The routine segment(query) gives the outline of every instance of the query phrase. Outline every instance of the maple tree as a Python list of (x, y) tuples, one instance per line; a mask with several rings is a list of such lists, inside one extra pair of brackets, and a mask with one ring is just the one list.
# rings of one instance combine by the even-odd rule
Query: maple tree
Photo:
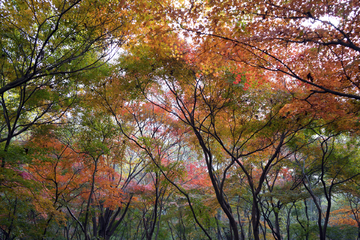
[[(285, 91), (282, 93), (283, 97), (276, 97), (276, 94), (270, 95), (265, 106), (261, 106), (261, 112), (256, 112), (256, 102), (264, 102), (265, 93), (260, 97), (250, 86), (252, 76), (245, 73), (227, 72), (229, 65), (215, 72), (203, 65), (197, 70), (197, 60), (191, 57), (193, 53), (187, 49), (182, 49), (183, 44), (175, 43), (175, 50), (166, 55), (166, 48), (161, 50), (154, 48), (155, 55), (148, 55), (149, 49), (140, 48), (127, 58), (124, 58), (126, 63), (126, 78), (134, 73), (134, 81), (138, 89), (146, 96), (148, 101), (168, 112), (187, 125), (191, 127), (200, 144), (200, 148), (204, 152), (209, 174), (216, 192), (216, 178), (222, 166), (230, 174), (232, 165), (244, 154), (251, 165), (247, 165), (239, 161), (243, 173), (248, 179), (248, 183), (253, 194), (252, 222), (254, 235), (259, 237), (260, 218), (260, 211), (259, 207), (263, 185), (268, 179), (272, 168), (294, 153), (285, 151), (288, 142), (284, 139), (292, 139), (300, 129), (305, 128), (315, 120), (320, 119), (331, 122), (336, 129), (343, 129), (338, 124), (344, 119), (351, 119), (354, 115), (345, 111), (341, 113), (341, 108), (334, 114), (314, 114), (305, 118), (304, 113), (311, 107), (303, 108), (296, 101), (284, 106), (283, 100), (287, 101)], [(232, 108), (231, 102), (237, 95), (242, 89), (249, 107), (244, 106)], [(279, 224), (275, 219), (275, 227), (271, 227), (271, 221), (267, 219), (273, 234), (277, 238), (281, 239)], [(237, 226), (235, 219), (229, 210), (226, 217), (234, 219), (233, 225), (231, 226), (235, 240), (240, 237), (236, 236)], [(234, 119), (239, 118), (234, 116), (246, 116), (247, 109), (249, 111), (248, 126), (246, 120), (240, 118), (238, 124)], [(244, 125), (244, 129), (253, 129), (253, 134), (249, 133), (249, 138), (245, 138), (247, 131), (235, 129)], [(268, 88), (255, 83), (252, 87), (261, 92)], [(245, 144), (251, 141), (251, 148), (246, 148), (241, 143), (241, 138), (236, 136), (240, 133)], [(267, 134), (275, 136), (278, 130), (280, 139), (266, 139)], [(239, 144), (242, 148), (231, 147), (230, 136), (234, 137), (233, 144)], [(228, 154), (235, 160), (228, 162), (222, 160)], [(225, 174), (219, 177), (219, 184), (229, 177)], [(290, 105), (297, 111), (294, 115), (289, 115)], [(273, 206), (271, 211), (277, 219), (278, 213)], [(256, 124), (251, 125), (251, 121), (258, 122), (260, 130), (256, 130)], [(270, 158), (268, 164), (264, 163), (259, 159)], [(250, 152), (237, 155), (240, 150), (245, 151), (245, 149)], [(225, 200), (222, 207), (225, 212), (227, 204)], [(152, 84), (159, 84), (160, 88), (154, 88)], [(234, 68), (238, 71), (242, 67), (238, 65)], [(218, 194), (218, 200), (221, 206), (221, 198)], [(334, 102), (335, 106), (343, 102)], [(319, 104), (318, 109), (325, 107)], [(159, 62), (162, 66), (157, 69)], [(235, 114), (237, 110), (242, 114)], [(228, 106), (230, 110), (226, 110), (222, 113)], [(283, 147), (282, 151), (276, 149)], [(203, 59), (199, 63), (204, 64)], [(219, 72), (225, 72), (224, 76)], [(237, 79), (239, 75), (244, 77)], [(235, 88), (237, 92), (230, 90)], [(344, 114), (344, 118), (338, 118)], [(260, 138), (260, 144), (256, 143)], [(257, 76), (262, 76), (258, 72)], [(281, 135), (282, 130), (285, 135)]]
[[(337, 134), (328, 133), (328, 134), (311, 129), (318, 137), (310, 141), (312, 141), (314, 145), (318, 142), (318, 146), (311, 146), (307, 149), (302, 147), (305, 152), (309, 150), (315, 153), (314, 155), (309, 152), (302, 156), (302, 151), (297, 152), (294, 157), (296, 162), (299, 166), (302, 176), (300, 180), (313, 199), (313, 201), (318, 211), (318, 223), (320, 239), (326, 239), (326, 234), (327, 226), (330, 219), (330, 215), (332, 204), (332, 199), (337, 186), (359, 176), (359, 170), (355, 167), (348, 167), (357, 162), (357, 140), (349, 141), (346, 145), (340, 141), (336, 143)], [(325, 198), (326, 206), (325, 211), (322, 207), (318, 195), (323, 194)], [(320, 149), (314, 151), (312, 147), (317, 147)], [(297, 142), (296, 145), (302, 145), (301, 142)], [(341, 137), (346, 138), (346, 136)]]
[[(104, 1), (102, 6), (99, 2), (81, 1), (2, 1), (0, 8), (0, 13), (2, 25), (0, 32), (1, 38), (0, 44), (1, 86), (1, 126), (0, 139), (2, 151), (1, 158), (1, 192), (9, 192), (8, 182), (19, 182), (11, 176), (20, 172), (23, 176), (23, 166), (29, 164), (35, 167), (38, 163), (25, 156), (30, 152), (28, 147), (21, 147), (29, 138), (24, 133), (36, 126), (58, 123), (76, 102), (78, 92), (81, 85), (90, 83), (89, 79), (99, 77), (106, 69), (106, 63), (111, 57), (113, 50), (124, 42), (127, 31), (126, 25), (131, 20), (125, 20), (126, 15), (123, 3), (112, 1)], [(16, 195), (8, 196), (9, 202), (16, 202), (8, 209), (16, 212), (18, 199)], [(29, 186), (33, 179), (20, 179), (20, 185)], [(4, 231), (7, 240), (11, 238), (11, 227)], [(36, 192), (34, 186), (25, 191)], [(11, 147), (15, 140), (17, 146)], [(15, 186), (10, 192), (17, 191)], [(91, 69), (98, 69), (96, 73)], [(45, 196), (42, 200), (47, 201)]]
[[(154, 62), (160, 62), (170, 67), (162, 69), (158, 72), (154, 71), (151, 75), (145, 71), (150, 68), (136, 69), (136, 66), (145, 66), (146, 62), (140, 64), (135, 61), (135, 70), (131, 69), (135, 74), (138, 84), (149, 84), (153, 82), (158, 82), (161, 88), (157, 90), (150, 87), (151, 91), (144, 87), (143, 91), (150, 102), (173, 115), (192, 129), (194, 136), (194, 140), (202, 152), (213, 187), (220, 205), (230, 222), (231, 234), (235, 239), (239, 239), (238, 228), (225, 192), (224, 184), (235, 164), (239, 166), (244, 174), (252, 193), (252, 220), (254, 236), (259, 237), (260, 210), (258, 205), (259, 197), (266, 175), (283, 157), (280, 150), (285, 143), (285, 139), (296, 132), (297, 126), (295, 130), (290, 129), (279, 129), (272, 127), (270, 123), (277, 115), (276, 104), (266, 109), (258, 110), (263, 107), (260, 102), (266, 100), (266, 94), (261, 97), (255, 92), (248, 94), (239, 87), (233, 84), (233, 80), (217, 74), (206, 74), (196, 69), (196, 62), (192, 61), (189, 68), (183, 61), (172, 58), (170, 53), (168, 59), (160, 55), (160, 59), (156, 59), (156, 55), (140, 56), (150, 64)], [(270, 116), (260, 119), (258, 115), (262, 114), (267, 111)], [(258, 159), (266, 158), (268, 162), (264, 166)], [(260, 171), (257, 177), (254, 171), (254, 164)], [(240, 103), (244, 104), (242, 108), (236, 107)], [(225, 161), (227, 155), (231, 160)], [(127, 63), (132, 60), (126, 59)]]
[(214, 51), (233, 61), (241, 62), (259, 68), (268, 70), (276, 74), (277, 78), (296, 80), (312, 87), (312, 93), (329, 93), (348, 98), (359, 99), (358, 90), (359, 40), (358, 36), (359, 30), (359, 2), (350, 0), (342, 3), (335, 1), (295, 1), (286, 2), (262, 1), (245, 2), (241, 1), (226, 1), (219, 3), (212, 1), (204, 3), (200, 1), (193, 1), (189, 6), (184, 6), (185, 10), (176, 12), (182, 29), (199, 34), (204, 44), (205, 51)]
[[(104, 107), (110, 111), (114, 117), (122, 133), (145, 153), (151, 162), (150, 163), (157, 169), (152, 177), (155, 183), (155, 203), (153, 211), (153, 215), (154, 219), (149, 222), (153, 225), (148, 233), (146, 228), (150, 227), (144, 222), (144, 226), (147, 238), (151, 238), (157, 219), (157, 213), (158, 201), (162, 202), (161, 191), (159, 179), (160, 175), (185, 197), (195, 221), (206, 235), (210, 237), (205, 229), (196, 216), (197, 212), (193, 205), (190, 195), (188, 191), (199, 185), (203, 185), (202, 181), (207, 181), (200, 177), (178, 181), (185, 173), (180, 172), (183, 159), (179, 154), (184, 148), (181, 143), (186, 135), (179, 124), (169, 117), (163, 109), (150, 103), (138, 103), (136, 99), (129, 102), (124, 101), (123, 93), (116, 94), (117, 98), (111, 95), (107, 99), (107, 89), (102, 89), (98, 93), (102, 97)], [(114, 85), (109, 91), (117, 90), (116, 84), (126, 84), (126, 81), (120, 82), (113, 80)], [(189, 173), (193, 172), (195, 167), (193, 166)], [(166, 194), (163, 191), (162, 195)]]
[(2, 60), (2, 83), (0, 94), (29, 82), (39, 86), (55, 86), (65, 80), (72, 74), (99, 66), (104, 58), (109, 57), (113, 42), (121, 45), (126, 32), (125, 24), (129, 22), (126, 18), (126, 12), (122, 10), (125, 4), (108, 1), (99, 2), (95, 1), (40, 1), (31, 2), (15, 1), (4, 1), (1, 6), (1, 16), (3, 24), (1, 31), (3, 37), (1, 42)]
[(350, 208), (340, 211), (345, 213), (345, 216), (344, 221), (345, 219), (350, 220), (348, 219), (354, 220), (349, 217), (350, 213), (354, 216), (353, 217), (355, 220), (357, 227), (358, 234), (357, 235), (358, 239), (360, 237), (359, 212), (359, 201), (358, 197), (354, 194), (347, 192), (343, 195), (345, 195), (345, 197), (349, 203), (349, 206)]
[[(84, 114), (83, 119), (87, 120), (77, 127), (82, 127), (81, 136), (77, 136), (77, 131), (72, 127), (55, 134), (51, 132), (47, 138), (43, 134), (41, 138), (33, 139), (28, 146), (38, 152), (39, 160), (34, 160), (30, 166), (25, 168), (33, 178), (43, 186), (42, 198), (50, 200), (54, 208), (63, 212), (66, 216), (75, 219), (75, 229), (71, 231), (71, 226), (68, 226), (68, 234), (76, 230), (76, 225), (80, 228), (86, 238), (93, 236), (108, 239), (112, 236), (124, 217), (133, 198), (134, 193), (128, 189), (133, 180), (143, 169), (138, 167), (142, 161), (135, 163), (133, 158), (127, 159), (127, 153), (134, 154), (130, 149), (125, 151), (126, 147), (122, 140), (115, 137), (116, 132), (108, 124), (105, 119)], [(52, 215), (47, 217), (48, 223), (56, 216)], [(45, 237), (46, 227), (43, 234)]]
[[(39, 1), (27, 2), (21, 1), (3, 1), (0, 8), (0, 13), (2, 25), (0, 46), (1, 84), (0, 89), (1, 101), (1, 133), (0, 142), (5, 142), (4, 151), (7, 151), (12, 139), (22, 134), (34, 125), (47, 124), (58, 121), (75, 101), (77, 90), (81, 84), (89, 84), (92, 73), (90, 70), (102, 67), (111, 57), (115, 48), (121, 46), (126, 39), (129, 21), (123, 3), (118, 3), (114, 1), (95, 2), (87, 1)], [(1, 167), (5, 167), (6, 159), (2, 158)]]
[(358, 197), (359, 172), (358, 165), (359, 99), (359, 3), (355, 1), (219, 1), (115, 1), (111, 0), (71, 1), (63, 0), (5, 1), (0, 4), (1, 29), (0, 72), (1, 117), (0, 124), (0, 238), (73, 239), (313, 239), (338, 238), (342, 235), (352, 238), (359, 234)]

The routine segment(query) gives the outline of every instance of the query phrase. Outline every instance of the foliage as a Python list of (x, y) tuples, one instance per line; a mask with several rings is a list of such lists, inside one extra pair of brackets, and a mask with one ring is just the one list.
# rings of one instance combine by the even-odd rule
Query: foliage
[(39, 0), (29, 1), (5, 0), (0, 3), (0, 116), (0, 239), (220, 239), (347, 239), (360, 238), (359, 163), (359, 2), (350, 1), (196, 1)]

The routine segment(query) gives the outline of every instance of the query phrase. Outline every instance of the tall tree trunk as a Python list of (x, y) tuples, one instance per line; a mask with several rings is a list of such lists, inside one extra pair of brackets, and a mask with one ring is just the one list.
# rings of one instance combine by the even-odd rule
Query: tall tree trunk
[(277, 237), (278, 240), (279, 240), (283, 239), (281, 238), (280, 229), (279, 214), (279, 208), (276, 208), (276, 211), (274, 211), (275, 219), (275, 231), (276, 231), (275, 233)]
[(255, 240), (260, 240), (260, 233), (259, 229), (260, 219), (260, 214), (258, 206), (256, 201), (256, 197), (253, 197), (252, 213), (252, 217), (253, 235)]

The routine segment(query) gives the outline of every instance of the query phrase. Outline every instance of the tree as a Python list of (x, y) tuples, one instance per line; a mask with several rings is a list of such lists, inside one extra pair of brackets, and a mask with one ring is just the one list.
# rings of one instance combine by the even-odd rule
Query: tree
[[(155, 168), (152, 178), (156, 179), (154, 188), (155, 192), (155, 203), (154, 207), (162, 209), (162, 205), (158, 206), (158, 201), (162, 202), (163, 197), (160, 197), (161, 190), (158, 179), (161, 175), (181, 194), (185, 197), (186, 201), (190, 208), (190, 211), (195, 221), (208, 238), (212, 238), (197, 217), (198, 213), (194, 207), (189, 190), (195, 188), (188, 186), (189, 182), (194, 182), (195, 179), (180, 180), (185, 175), (183, 165), (192, 164), (183, 160), (183, 149), (188, 147), (185, 140), (188, 130), (184, 127), (163, 109), (150, 103), (143, 102), (143, 96), (138, 94), (141, 87), (135, 86), (135, 94), (123, 91), (131, 86), (133, 86), (134, 82), (124, 81), (121, 75), (115, 75), (109, 89), (103, 88), (96, 90), (99, 95), (102, 99), (103, 106), (110, 111), (117, 123), (120, 130), (128, 140), (134, 143), (147, 157), (152, 168)], [(152, 209), (155, 217), (152, 221), (153, 226), (145, 236), (151, 237), (156, 221), (156, 209)], [(159, 218), (162, 215), (160, 211)], [(129, 102), (126, 101), (128, 96)]]
[[(132, 20), (127, 20), (125, 2), (105, 1), (44, 1), (2, 1), (0, 8), (0, 16), (2, 24), (0, 31), (0, 91), (1, 115), (3, 120), (0, 125), (1, 159), (1, 178), (0, 182), (2, 194), (6, 192), (9, 202), (18, 202), (16, 195), (8, 195), (9, 191), (16, 191), (16, 187), (11, 190), (7, 184), (13, 181), (13, 173), (22, 172), (24, 165), (29, 164), (33, 167), (39, 163), (30, 158), (26, 156), (33, 150), (23, 145), (28, 141), (31, 134), (23, 134), (35, 126), (55, 124), (61, 124), (60, 120), (79, 99), (78, 95), (83, 85), (92, 84), (90, 79), (97, 78), (108, 70), (107, 62), (112, 56), (115, 49), (123, 44), (127, 33), (127, 25)], [(21, 185), (28, 186), (34, 179), (23, 179)], [(16, 204), (8, 209), (16, 211)], [(11, 237), (10, 228), (5, 237)], [(58, 201), (54, 201), (54, 207), (58, 208)], [(15, 147), (10, 146), (16, 137)], [(34, 191), (34, 187), (30, 187), (29, 191)], [(53, 214), (49, 214), (51, 219)]]
[[(84, 186), (79, 189), (78, 196), (74, 201), (75, 205), (66, 206), (67, 211), (80, 228), (86, 239), (91, 239), (92, 237), (108, 239), (114, 234), (124, 218), (133, 199), (133, 193), (127, 191), (127, 188), (143, 170), (141, 166), (142, 162), (133, 162), (133, 158), (125, 154), (129, 153), (132, 154), (123, 138), (119, 132), (115, 130), (113, 120), (100, 109), (93, 108), (90, 98), (86, 105), (83, 106), (82, 111), (74, 112), (73, 121), (74, 126), (69, 126), (68, 131), (64, 133), (63, 137), (65, 143), (72, 147), (73, 151), (83, 158), (77, 164), (82, 168), (82, 181), (84, 181)], [(73, 198), (70, 194), (67, 198)]]
[[(296, 0), (289, 2), (257, 1), (139, 1), (133, 2), (106, 0), (76, 1), (56, 0), (15, 1), (5, 0), (0, 5), (1, 28), (0, 33), (0, 113), (3, 119), (0, 123), (0, 218), (0, 238), (9, 239), (27, 237), (41, 239), (56, 237), (67, 239), (201, 239), (250, 239), (335, 238), (343, 226), (358, 225), (358, 174), (357, 163), (359, 95), (359, 3), (350, 0), (343, 2), (305, 1)], [(118, 61), (111, 57), (121, 48)]]
[(182, 28), (191, 32), (197, 33), (204, 50), (216, 52), (230, 60), (242, 63), (272, 72), (278, 81), (283, 80), (291, 87), (295, 87), (300, 83), (305, 83), (311, 90), (311, 94), (323, 94), (327, 93), (350, 99), (360, 99), (358, 92), (359, 88), (359, 41), (358, 36), (360, 23), (359, 2), (350, 0), (340, 3), (336, 1), (299, 1), (290, 2), (254, 1), (250, 3), (241, 1), (230, 2), (226, 1), (220, 4), (213, 2), (202, 3), (194, 2), (189, 6), (184, 6), (189, 11), (178, 11), (177, 18), (181, 17), (180, 23)]
[(10, 90), (30, 82), (35, 85), (56, 87), (56, 84), (66, 80), (71, 74), (97, 67), (108, 57), (114, 47), (123, 43), (125, 25), (129, 23), (124, 10), (125, 4), (112, 1), (95, 2), (89, 1), (85, 2), (79, 1), (39, 1), (30, 2), (16, 1), (6, 1), (1, 4), (1, 16), (3, 24), (1, 31), (2, 36), (1, 47), (1, 68), (2, 84), (0, 91), (1, 95)]
[[(124, 60), (128, 65), (126, 69), (125, 78), (130, 77), (139, 86), (148, 101), (172, 115), (191, 129), (194, 142), (198, 147), (203, 157), (218, 202), (229, 220), (232, 238), (239, 239), (238, 227), (231, 206), (232, 197), (227, 190), (227, 180), (234, 170), (239, 168), (245, 176), (246, 181), (252, 193), (252, 226), (255, 239), (259, 239), (260, 210), (259, 206), (260, 196), (266, 176), (285, 156), (281, 150), (286, 143), (302, 126), (298, 123), (288, 122), (285, 126), (281, 126), (282, 119), (279, 115), (280, 103), (287, 96), (280, 93), (265, 93), (267, 89), (265, 85), (256, 89), (249, 88), (253, 74), (242, 80), (246, 83), (234, 84), (236, 75), (228, 70), (231, 66), (221, 65), (218, 72), (207, 72), (207, 65), (191, 58), (191, 52), (179, 42), (175, 52), (166, 52), (167, 49), (151, 49), (149, 55), (149, 48), (136, 50)], [(255, 175), (255, 168), (261, 173)]]
[(331, 209), (333, 202), (333, 198), (339, 186), (351, 180), (355, 180), (360, 174), (359, 170), (354, 163), (358, 161), (357, 156), (357, 146), (358, 144), (356, 139), (348, 140), (346, 135), (341, 135), (338, 133), (326, 132), (325, 128), (318, 130), (310, 127), (310, 130), (314, 135), (312, 139), (308, 137), (304, 138), (310, 142), (307, 144), (297, 139), (294, 146), (299, 149), (293, 156), (294, 162), (298, 165), (297, 170), (301, 176), (301, 183), (310, 195), (315, 205), (318, 212), (318, 220), (317, 224), (319, 229), (319, 235), (320, 239), (325, 239), (328, 225), (330, 220)]
[[(0, 127), (0, 142), (5, 142), (4, 151), (7, 151), (11, 141), (14, 137), (18, 137), (35, 124), (47, 124), (57, 122), (74, 102), (80, 86), (89, 84), (92, 74), (89, 70), (101, 67), (112, 57), (113, 51), (124, 43), (127, 27), (130, 21), (126, 16), (125, 3), (119, 3), (115, 1), (105, 1), (101, 3), (97, 1), (40, 1), (5, 1), (1, 3), (0, 12), (2, 26), (0, 33), (1, 37), (0, 46), (0, 97), (2, 121)], [(6, 159), (2, 158), (1, 166), (5, 167)]]
[[(76, 234), (82, 235), (86, 238), (95, 237), (101, 237), (108, 240), (117, 230), (127, 212), (134, 195), (130, 186), (144, 169), (142, 162), (133, 158), (134, 152), (114, 129), (110, 119), (100, 111), (88, 107), (91, 101), (87, 101), (87, 108), (83, 106), (82, 111), (72, 112), (72, 124), (63, 124), (59, 127), (47, 128), (33, 135), (31, 139), (24, 147), (31, 149), (28, 156), (33, 158), (29, 165), (23, 165), (24, 173), (33, 185), (29, 185), (24, 178), (19, 188), (24, 188), (34, 195), (34, 199), (37, 218), (33, 223), (28, 219), (27, 225), (36, 225), (40, 237), (45, 238), (64, 227), (64, 237)], [(72, 217), (74, 224), (56, 226), (56, 222), (65, 224), (67, 219), (69, 224)], [(16, 206), (9, 208), (9, 212), (16, 211)], [(10, 238), (15, 235), (7, 231)], [(35, 195), (40, 190), (39, 198)], [(17, 187), (9, 190), (15, 191)]]
[[(344, 212), (345, 214), (345, 219), (350, 219), (354, 221), (355, 220), (357, 227), (357, 239), (360, 239), (360, 227), (359, 208), (359, 198), (356, 194), (357, 191), (347, 189), (347, 191), (343, 194), (345, 198), (349, 203), (349, 207), (347, 210), (346, 207)], [(352, 219), (349, 217), (350, 213), (353, 217)], [(357, 188), (355, 187), (354, 187), (355, 189)]]

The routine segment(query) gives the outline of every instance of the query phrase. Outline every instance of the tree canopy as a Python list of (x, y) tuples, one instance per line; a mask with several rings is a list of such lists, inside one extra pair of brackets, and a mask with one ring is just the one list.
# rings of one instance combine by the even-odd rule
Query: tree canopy
[(195, 1), (41, 0), (26, 1), (7, 0), (0, 2), (0, 113), (0, 239), (86, 239), (232, 239), (236, 240), (255, 239), (360, 239), (360, 168), (359, 149), (360, 3), (356, 1), (312, 1), (308, 0), (274, 1)]

